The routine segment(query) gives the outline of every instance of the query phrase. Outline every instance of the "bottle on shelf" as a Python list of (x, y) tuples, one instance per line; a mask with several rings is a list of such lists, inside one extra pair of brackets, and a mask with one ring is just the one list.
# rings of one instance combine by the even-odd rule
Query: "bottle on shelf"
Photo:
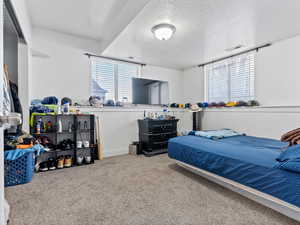
[(62, 108), (60, 103), (59, 101), (57, 108), (57, 113), (58, 115), (62, 114)]
[(84, 130), (87, 130), (88, 129), (88, 125), (87, 121), (84, 121)]
[(72, 130), (72, 125), (70, 121), (68, 124), (68, 130), (71, 134)]
[(58, 123), (58, 133), (62, 133), (63, 131), (62, 123), (61, 118), (59, 118)]
[(36, 126), (36, 132), (37, 134), (41, 134), (41, 118), (37, 121)]
[(70, 105), (71, 104), (67, 103), (63, 105), (63, 114), (64, 114), (68, 115), (70, 111)]
[(51, 121), (49, 121), (47, 122), (46, 131), (48, 132), (52, 132), (53, 130), (53, 125)]

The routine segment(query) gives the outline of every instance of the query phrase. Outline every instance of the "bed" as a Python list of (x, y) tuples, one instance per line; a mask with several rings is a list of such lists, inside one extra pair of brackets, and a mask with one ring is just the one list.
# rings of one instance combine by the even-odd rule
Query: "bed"
[(248, 136), (238, 136), (225, 138), (218, 140), (212, 140), (207, 138), (195, 136), (183, 136), (174, 138), (169, 141), (168, 152), (169, 157), (175, 160), (177, 164), (210, 180), (228, 188), (277, 211), (296, 220), (300, 221), (300, 174), (298, 173), (280, 169), (276, 167), (279, 162), (275, 159), (287, 148), (287, 143), (275, 140)]

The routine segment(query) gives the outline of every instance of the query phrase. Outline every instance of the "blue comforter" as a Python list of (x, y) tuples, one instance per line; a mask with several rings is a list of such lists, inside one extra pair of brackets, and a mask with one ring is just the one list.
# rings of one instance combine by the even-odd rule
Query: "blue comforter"
[(263, 192), (300, 207), (300, 174), (276, 168), (279, 162), (276, 160), (287, 147), (287, 143), (269, 139), (246, 136), (238, 136), (216, 140), (212, 140), (205, 138), (193, 136), (183, 136), (169, 140), (169, 157), (196, 167), (235, 181)]

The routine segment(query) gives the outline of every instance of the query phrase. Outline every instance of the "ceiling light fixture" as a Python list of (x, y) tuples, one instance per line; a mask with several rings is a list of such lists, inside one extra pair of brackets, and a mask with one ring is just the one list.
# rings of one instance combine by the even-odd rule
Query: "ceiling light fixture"
[(162, 40), (168, 40), (173, 36), (176, 31), (176, 27), (174, 25), (165, 23), (164, 23), (156, 25), (152, 28), (152, 32), (157, 39)]

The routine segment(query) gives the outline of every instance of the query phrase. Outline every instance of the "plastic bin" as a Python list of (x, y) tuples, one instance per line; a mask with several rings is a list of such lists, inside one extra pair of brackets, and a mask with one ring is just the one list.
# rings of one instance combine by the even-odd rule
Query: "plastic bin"
[(7, 160), (5, 159), (4, 163), (5, 187), (28, 183), (32, 181), (32, 178), (34, 174), (35, 154), (34, 152), (30, 151), (29, 151), (25, 153), (25, 154), (18, 158), (14, 160)]

